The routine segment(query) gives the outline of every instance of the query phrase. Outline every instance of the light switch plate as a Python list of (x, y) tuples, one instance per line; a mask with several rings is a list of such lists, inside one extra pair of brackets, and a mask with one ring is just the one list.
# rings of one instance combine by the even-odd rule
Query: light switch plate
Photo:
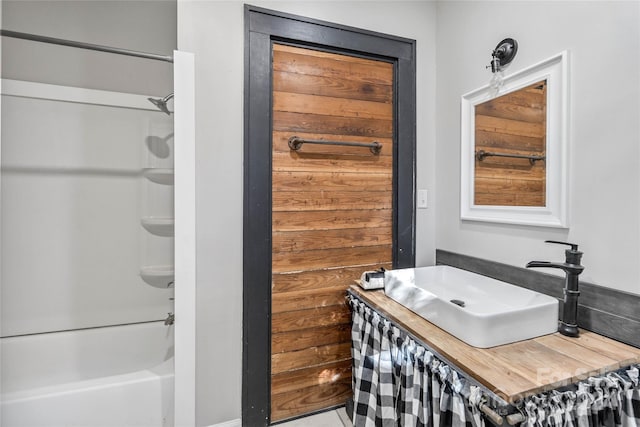
[(424, 209), (428, 208), (427, 195), (427, 191), (426, 189), (422, 189), (417, 191), (417, 207), (420, 209)]

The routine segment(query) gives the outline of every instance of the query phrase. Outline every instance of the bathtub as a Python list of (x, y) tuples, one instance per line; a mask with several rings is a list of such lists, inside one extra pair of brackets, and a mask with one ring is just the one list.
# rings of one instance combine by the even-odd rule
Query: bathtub
[(174, 369), (173, 364), (173, 327), (167, 327), (161, 321), (141, 324), (108, 327), (6, 338), (2, 338), (1, 420), (2, 427), (150, 427), (173, 426)]

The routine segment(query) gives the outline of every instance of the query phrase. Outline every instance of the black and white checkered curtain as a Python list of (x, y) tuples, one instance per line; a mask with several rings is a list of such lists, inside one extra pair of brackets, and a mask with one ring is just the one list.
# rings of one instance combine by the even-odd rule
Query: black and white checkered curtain
[(590, 427), (594, 426), (631, 427), (640, 427), (640, 385), (639, 380), (640, 364), (597, 377), (590, 377), (576, 384), (568, 391), (553, 391), (541, 394), (524, 399), (522, 407), (527, 416), (527, 420), (521, 426), (532, 427)]
[(349, 297), (352, 310), (352, 340), (354, 407), (353, 422), (355, 427), (376, 426), (397, 426), (401, 427), (416, 426), (484, 426), (484, 421), (478, 409), (482, 396), (478, 387), (470, 386), (465, 379), (421, 345), (413, 340), (355, 297)]
[[(349, 303), (352, 308), (352, 340), (354, 409), (352, 419), (355, 427), (378, 426), (396, 426), (400, 427), (419, 426), (485, 426), (485, 421), (478, 408), (487, 401), (481, 388), (469, 384), (467, 380), (428, 350), (408, 336), (357, 298), (349, 295)], [(526, 418), (520, 427), (640, 427), (640, 385), (639, 380), (640, 364), (598, 377), (591, 377), (562, 391), (555, 390), (526, 398), (517, 406)]]

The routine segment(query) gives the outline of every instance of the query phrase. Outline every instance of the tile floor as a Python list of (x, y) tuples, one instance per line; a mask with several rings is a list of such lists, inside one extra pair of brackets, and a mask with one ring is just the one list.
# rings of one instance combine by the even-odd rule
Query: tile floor
[(298, 419), (280, 424), (276, 427), (353, 427), (344, 408), (339, 408), (339, 409), (318, 414)]

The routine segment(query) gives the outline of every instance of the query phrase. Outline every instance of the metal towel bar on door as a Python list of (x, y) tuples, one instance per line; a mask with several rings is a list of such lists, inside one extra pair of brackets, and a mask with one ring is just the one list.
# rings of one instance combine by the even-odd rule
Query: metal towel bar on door
[(383, 146), (380, 142), (374, 141), (370, 143), (365, 143), (342, 141), (316, 140), (312, 140), (300, 138), (297, 136), (293, 136), (289, 138), (288, 144), (291, 150), (298, 151), (302, 146), (304, 144), (334, 145), (345, 146), (365, 147), (369, 148), (374, 155), (379, 155)]
[(483, 161), (487, 157), (491, 157), (493, 156), (498, 157), (502, 157), (522, 159), (528, 159), (531, 165), (534, 165), (536, 161), (546, 160), (546, 156), (542, 155), (525, 155), (513, 154), (501, 153), (489, 152), (482, 150), (477, 151), (475, 156), (478, 161)]

